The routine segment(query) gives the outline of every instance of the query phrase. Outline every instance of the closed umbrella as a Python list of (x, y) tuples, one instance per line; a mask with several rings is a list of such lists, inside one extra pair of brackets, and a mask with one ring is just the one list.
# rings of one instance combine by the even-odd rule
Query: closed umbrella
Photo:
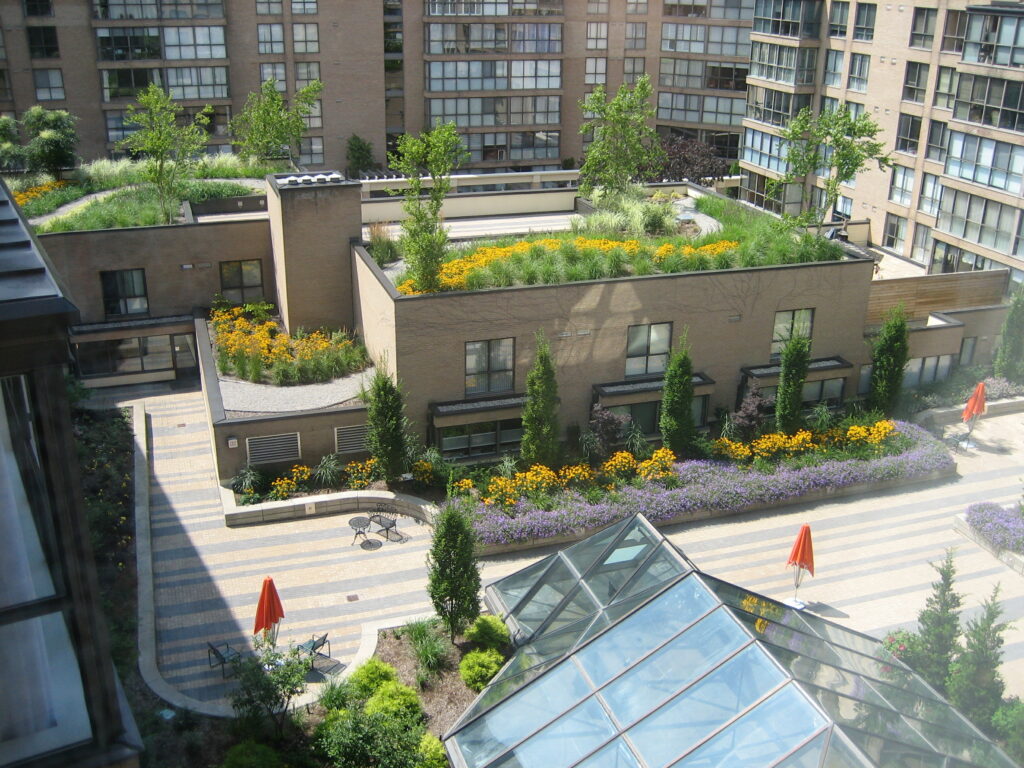
[(279, 622), (285, 615), (279, 596), (272, 578), (268, 576), (264, 579), (260, 596), (257, 607), (256, 618), (253, 632), (254, 636), (262, 631), (266, 635), (270, 635), (272, 640), (276, 644)]
[(788, 559), (787, 566), (794, 566), (794, 597), (791, 602), (786, 600), (786, 604), (802, 610), (806, 604), (798, 599), (797, 593), (805, 571), (814, 576), (814, 559), (810, 525), (802, 524)]
[(985, 382), (979, 382), (967, 402), (962, 414), (962, 421), (969, 424), (969, 430), (968, 435), (972, 431), (977, 419), (987, 411), (986, 401)]

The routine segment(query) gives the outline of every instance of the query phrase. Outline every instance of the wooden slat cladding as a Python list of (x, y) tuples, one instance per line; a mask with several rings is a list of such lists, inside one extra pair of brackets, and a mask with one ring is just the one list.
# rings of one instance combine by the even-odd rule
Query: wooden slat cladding
[(1009, 276), (1006, 270), (963, 273), (940, 274), (906, 278), (873, 281), (870, 288), (866, 321), (868, 325), (881, 324), (890, 308), (900, 303), (904, 305), (908, 318), (925, 318), (930, 312), (994, 305), (1002, 303)]

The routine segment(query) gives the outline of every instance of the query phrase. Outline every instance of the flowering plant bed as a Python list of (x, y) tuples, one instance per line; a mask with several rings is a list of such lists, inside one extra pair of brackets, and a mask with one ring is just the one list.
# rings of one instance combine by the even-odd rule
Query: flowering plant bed
[(997, 550), (1005, 550), (1024, 556), (1024, 502), (1014, 507), (1006, 507), (990, 502), (972, 504), (966, 511), (966, 520), (969, 526), (985, 539)]
[(955, 464), (947, 449), (925, 430), (910, 424), (895, 421), (888, 444), (898, 446), (898, 452), (886, 454), (881, 448), (869, 458), (824, 459), (816, 463), (792, 466), (779, 465), (766, 471), (753, 466), (710, 460), (685, 461), (671, 464), (666, 475), (619, 485), (603, 493), (567, 488), (553, 497), (553, 504), (546, 504), (544, 498), (522, 496), (509, 503), (486, 502), (486, 498), (453, 502), (468, 505), (475, 518), (474, 526), (484, 550), (499, 550), (509, 545), (542, 545), (553, 539), (578, 536), (581, 531), (600, 528), (641, 511), (652, 523), (676, 522), (730, 514), (845, 492), (858, 492), (880, 484), (899, 484), (948, 476), (955, 472)]

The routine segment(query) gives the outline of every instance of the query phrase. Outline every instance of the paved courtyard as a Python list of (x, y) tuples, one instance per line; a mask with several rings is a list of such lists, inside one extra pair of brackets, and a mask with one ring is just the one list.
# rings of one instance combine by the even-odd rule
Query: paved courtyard
[[(161, 677), (182, 697), (178, 701), (211, 712), (224, 712), (228, 688), (218, 671), (207, 667), (206, 641), (225, 641), (240, 647), (249, 642), (262, 577), (274, 576), (286, 613), (279, 640), (301, 642), (315, 633), (328, 632), (335, 660), (349, 665), (359, 650), (364, 627), (394, 624), (429, 611), (425, 582), (429, 529), (405, 517), (399, 520), (406, 542), (387, 542), (373, 552), (354, 545), (348, 515), (227, 529), (222, 522), (201, 392), (145, 389), (102, 395), (123, 405), (142, 402), (148, 415), (153, 567), (157, 660)], [(976, 449), (956, 456), (961, 476), (954, 481), (823, 504), (805, 505), (664, 529), (671, 539), (707, 572), (779, 599), (792, 594), (792, 576), (783, 565), (800, 523), (812, 524), (818, 576), (806, 581), (799, 594), (821, 615), (874, 635), (912, 624), (935, 579), (928, 562), (940, 560), (946, 547), (955, 547), (959, 590), (965, 593), (968, 616), (998, 582), (1007, 619), (1017, 620), (1006, 636), (1004, 674), (1009, 691), (1024, 696), (1024, 578), (953, 530), (953, 517), (976, 500), (1008, 503), (1021, 497), (1024, 450), (1024, 414), (985, 418), (975, 431)], [(482, 563), (485, 584), (548, 554), (544, 549), (486, 559)]]

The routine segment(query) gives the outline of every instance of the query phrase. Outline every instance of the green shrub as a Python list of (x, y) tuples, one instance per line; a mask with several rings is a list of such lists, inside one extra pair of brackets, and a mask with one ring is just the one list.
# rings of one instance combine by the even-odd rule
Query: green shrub
[(235, 745), (229, 749), (220, 768), (283, 768), (284, 764), (280, 754), (274, 748), (248, 740)]
[(278, 360), (273, 363), (270, 372), (270, 378), (274, 385), (279, 386), (289, 386), (294, 385), (297, 381), (297, 377), (295, 365), (292, 361), (286, 360)]
[(324, 709), (328, 711), (343, 709), (349, 706), (355, 697), (352, 685), (349, 680), (331, 680), (322, 687), (319, 695), (318, 702)]
[(996, 731), (1004, 742), (1005, 749), (1010, 756), (1019, 763), (1024, 763), (1024, 702), (1015, 696), (1004, 701), (993, 717), (993, 725)]
[(443, 744), (438, 738), (429, 732), (425, 732), (421, 738), (418, 749), (419, 761), (416, 768), (449, 768), (449, 764)]
[(421, 676), (419, 682), (424, 683), (430, 679), (434, 674), (448, 666), (448, 654), (451, 646), (440, 636), (437, 621), (422, 620), (408, 623), (403, 629), (403, 634), (410, 640)]
[(358, 699), (367, 700), (386, 682), (397, 682), (398, 678), (397, 673), (394, 667), (376, 658), (370, 658), (353, 671), (352, 675), (348, 679), (353, 692)]
[(385, 681), (377, 689), (367, 700), (364, 706), (364, 712), (368, 715), (380, 714), (393, 718), (399, 718), (416, 721), (421, 720), (423, 716), (422, 706), (415, 690), (396, 681)]
[(265, 491), (267, 483), (267, 479), (263, 473), (257, 469), (251, 466), (244, 466), (231, 480), (231, 487), (234, 492), (239, 494), (260, 493)]
[(424, 730), (422, 724), (404, 719), (377, 714), (371, 715), (358, 710), (339, 710), (329, 714), (316, 730), (313, 744), (331, 766), (361, 768), (372, 766), (380, 768), (411, 768), (418, 765), (420, 745)]
[(465, 684), (471, 689), (478, 692), (482, 690), (501, 668), (504, 662), (503, 657), (500, 652), (492, 648), (470, 651), (463, 658), (459, 666), (460, 676)]
[(338, 454), (331, 453), (322, 457), (320, 461), (312, 470), (312, 477), (318, 486), (326, 488), (334, 488), (339, 486), (344, 474), (344, 464)]
[(494, 615), (481, 615), (465, 633), (466, 640), (485, 649), (504, 650), (510, 643), (510, 637), (508, 629), (502, 620)]

